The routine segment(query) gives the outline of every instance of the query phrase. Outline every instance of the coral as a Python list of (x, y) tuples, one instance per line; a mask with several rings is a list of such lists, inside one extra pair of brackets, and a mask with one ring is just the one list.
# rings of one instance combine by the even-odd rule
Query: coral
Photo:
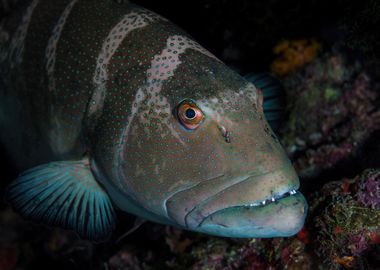
[(288, 74), (302, 67), (306, 64), (311, 62), (316, 56), (321, 47), (321, 45), (315, 40), (298, 39), (300, 40), (284, 40), (280, 42), (274, 47), (273, 51), (277, 56), (276, 60), (272, 64), (272, 70), (276, 75), (283, 76)]
[[(363, 183), (367, 183), (371, 179), (379, 174), (380, 170), (367, 170), (360, 175), (352, 179), (345, 179), (341, 181), (333, 182), (327, 184), (318, 192), (313, 195), (310, 204), (312, 215), (308, 222), (308, 226), (312, 228), (315, 233), (315, 238), (314, 245), (320, 258), (324, 258), (324, 263), (331, 269), (339, 269), (339, 265), (349, 268), (356, 267), (366, 260), (366, 254), (379, 242), (378, 238), (380, 233), (380, 212), (372, 208), (372, 205), (364, 206), (360, 203), (360, 199), (363, 195), (358, 195), (363, 193)], [(371, 193), (371, 191), (366, 190), (366, 192)]]
[(283, 79), (284, 84), (287, 92), (289, 120), (282, 132), (282, 141), (293, 160), (298, 173), (302, 176), (315, 176), (321, 171), (332, 167), (345, 160), (355, 157), (361, 146), (371, 135), (375, 131), (380, 129), (379, 85), (368, 75), (363, 64), (358, 61), (350, 62), (343, 53), (333, 52), (324, 54), (303, 69)]
[(122, 250), (118, 252), (118, 253), (111, 257), (108, 263), (108, 266), (110, 270), (116, 269), (119, 270), (128, 270), (126, 269), (134, 270), (138, 270), (142, 269), (141, 264), (141, 263), (138, 259), (134, 254), (133, 252), (129, 252), (125, 250)]
[(380, 209), (380, 173), (374, 171), (370, 171), (367, 176), (368, 177), (363, 177), (362, 180), (359, 185), (359, 190), (357, 195), (358, 197), (358, 201), (364, 205), (368, 207), (370, 207), (374, 209)]
[(189, 238), (183, 238), (183, 232), (182, 230), (170, 227), (166, 227), (166, 235), (165, 240), (166, 244), (170, 247), (171, 252), (178, 254), (184, 253), (188, 246), (190, 246), (193, 242), (194, 241)]
[(189, 247), (189, 253), (178, 254), (175, 261), (171, 261), (170, 268), (175, 269), (220, 269), (227, 270), (240, 269), (249, 270), (253, 269), (257, 270), (264, 269), (310, 269), (313, 262), (312, 256), (306, 252), (306, 246), (307, 244), (295, 237), (291, 238), (259, 239), (244, 240), (216, 238), (212, 237), (202, 237), (204, 238)]

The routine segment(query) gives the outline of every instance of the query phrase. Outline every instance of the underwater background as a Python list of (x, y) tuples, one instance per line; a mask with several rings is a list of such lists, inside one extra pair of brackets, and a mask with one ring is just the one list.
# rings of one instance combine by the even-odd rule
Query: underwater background
[[(375, 0), (357, 1), (318, 1), (272, 0), (262, 1), (242, 0), (238, 1), (224, 0), (183, 1), (165, 0), (135, 0), (133, 2), (164, 16), (185, 30), (201, 44), (240, 74), (270, 72), (279, 77), (285, 89), (287, 101), (287, 111), (278, 134), (300, 177), (301, 191), (307, 198), (310, 209), (304, 228), (294, 237), (266, 239), (228, 239), (179, 230), (174, 228), (148, 222), (119, 242), (115, 240), (133, 226), (134, 218), (120, 211), (117, 232), (109, 243), (94, 244), (80, 239), (72, 232), (49, 228), (26, 221), (14, 212), (1, 199), (0, 208), (0, 270), (31, 269), (209, 269), (380, 269), (380, 49), (380, 2)], [(1, 198), (5, 187), (18, 174), (13, 170), (0, 144), (1, 172)], [(0, 11), (0, 16), (6, 16), (5, 11)]]

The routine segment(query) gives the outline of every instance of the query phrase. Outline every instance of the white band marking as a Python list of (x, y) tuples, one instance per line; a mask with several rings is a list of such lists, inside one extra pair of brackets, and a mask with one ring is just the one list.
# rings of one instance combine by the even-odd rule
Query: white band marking
[(106, 87), (106, 82), (108, 79), (107, 67), (116, 51), (128, 34), (134, 30), (142, 28), (158, 20), (166, 20), (159, 15), (143, 9), (142, 11), (137, 12), (133, 11), (125, 15), (110, 31), (103, 44), (99, 55), (97, 59), (95, 72), (93, 77), (94, 91), (89, 105), (88, 112), (89, 116), (102, 109), (104, 102)]
[(23, 61), (23, 57), (25, 38), (26, 38), (29, 27), (33, 13), (35, 9), (39, 2), (39, 0), (33, 0), (29, 7), (27, 9), (23, 17), (19, 27), (17, 28), (16, 32), (12, 38), (12, 40), (9, 49), (9, 53), (8, 55), (11, 67), (12, 68)]
[(48, 45), (46, 49), (45, 54), (47, 60), (46, 63), (46, 67), (48, 79), (48, 87), (51, 92), (55, 89), (55, 82), (54, 73), (56, 58), (57, 45), (62, 33), (65, 24), (69, 15), (72, 10), (72, 9), (78, 0), (72, 0), (67, 6), (62, 13), (59, 19), (52, 32), (52, 34), (48, 42)]

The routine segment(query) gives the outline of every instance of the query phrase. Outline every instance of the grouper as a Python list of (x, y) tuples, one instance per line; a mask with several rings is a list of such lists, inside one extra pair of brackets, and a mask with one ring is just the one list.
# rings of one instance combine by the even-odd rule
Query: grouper
[(0, 21), (0, 141), (19, 174), (6, 189), (5, 200), (26, 219), (75, 231), (84, 238), (99, 242), (110, 237), (116, 225), (116, 210), (127, 212), (146, 220), (213, 235), (238, 238), (292, 236), (302, 228), (308, 205), (299, 190), (299, 179), (279, 141), (266, 120), (263, 108), (263, 95), (256, 85), (232, 70), (182, 30), (163, 17), (127, 1), (103, 0), (20, 0), (9, 6), (7, 16)]

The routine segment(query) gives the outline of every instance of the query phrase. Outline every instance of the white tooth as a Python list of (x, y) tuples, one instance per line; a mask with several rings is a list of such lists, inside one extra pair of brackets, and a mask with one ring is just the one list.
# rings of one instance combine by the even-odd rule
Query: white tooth
[(273, 203), (275, 201), (276, 200), (272, 197), (271, 199)]

